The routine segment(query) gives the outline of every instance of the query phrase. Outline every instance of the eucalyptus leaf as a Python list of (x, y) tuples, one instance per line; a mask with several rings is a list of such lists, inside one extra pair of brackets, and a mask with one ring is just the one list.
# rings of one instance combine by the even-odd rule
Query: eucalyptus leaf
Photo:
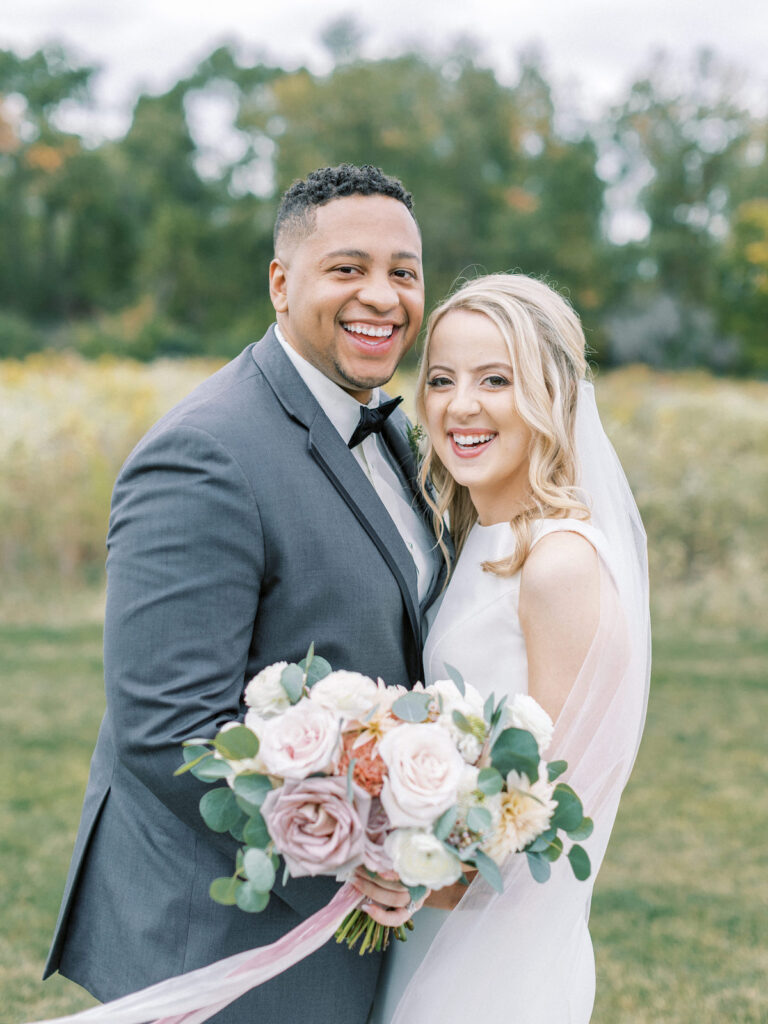
[(262, 892), (268, 892), (272, 887), (275, 881), (276, 875), (271, 859), (262, 849), (254, 848), (247, 848), (244, 855), (244, 870), (248, 879), (256, 889)]
[(237, 892), (242, 884), (236, 877), (219, 877), (212, 881), (209, 888), (209, 895), (217, 903), (228, 906), (235, 905)]
[(485, 720), (490, 726), (494, 709), (495, 696), (492, 692), (484, 703), (483, 714)]
[(249, 814), (239, 807), (239, 811), (240, 813), (238, 819), (230, 826), (228, 831), (237, 842), (244, 842), (244, 828), (249, 820)]
[(296, 704), (303, 694), (304, 686), (304, 672), (297, 664), (289, 664), (282, 672), (280, 680), (282, 686), (290, 700), (291, 704)]
[(459, 710), (454, 710), (452, 713), (452, 719), (455, 725), (462, 731), (471, 735), (474, 735), (474, 731), (472, 726), (465, 716)]
[(272, 785), (268, 776), (258, 773), (243, 773), (236, 776), (233, 784), (235, 793), (252, 807), (260, 807), (268, 793), (272, 790)]
[(556, 780), (568, 767), (567, 761), (561, 760), (556, 760), (549, 763), (547, 767), (548, 777), (549, 781), (552, 782)]
[(207, 744), (198, 742), (194, 743), (191, 741), (185, 741), (182, 745), (183, 749), (183, 758), (185, 762), (191, 762), (197, 760), (202, 756), (211, 753), (211, 740)]
[(416, 886), (407, 886), (412, 901), (417, 902), (425, 896), (427, 892), (427, 887), (422, 885)]
[(238, 875), (242, 872), (243, 868), (244, 859), (244, 853), (242, 848), (238, 848), (236, 852), (236, 874)]
[(493, 745), (491, 752), (492, 765), (505, 777), (512, 770), (525, 774), (531, 783), (537, 782), (538, 776), (539, 752), (537, 743), (528, 731), (509, 726), (501, 732)]
[(210, 754), (191, 769), (194, 776), (201, 781), (208, 782), (215, 781), (226, 777), (232, 773), (232, 769), (226, 760), (217, 758)]
[(266, 848), (271, 838), (264, 819), (259, 811), (254, 811), (251, 815), (243, 830), (243, 841), (250, 847)]
[(455, 668), (447, 663), (444, 663), (444, 667), (449, 676), (456, 686), (463, 698), (466, 692), (465, 683), (462, 674)]
[(563, 841), (558, 837), (554, 837), (543, 852), (543, 854), (549, 862), (554, 862), (559, 858), (563, 851)]
[(216, 832), (222, 833), (228, 831), (231, 826), (236, 824), (240, 817), (241, 812), (238, 806), (233, 793), (228, 787), (220, 787), (204, 793), (199, 804), (200, 812), (207, 826)]
[(490, 811), (486, 808), (477, 806), (472, 806), (467, 815), (467, 826), (470, 831), (480, 833), (487, 831), (491, 827), (492, 821), (492, 816)]
[(569, 851), (567, 855), (571, 865), (574, 874), (577, 879), (582, 881), (587, 879), (591, 872), (591, 865), (589, 857), (586, 851), (580, 845), (574, 844)]
[(432, 699), (430, 694), (422, 692), (415, 692), (411, 691), (398, 698), (392, 705), (391, 712), (402, 721), (410, 723), (420, 723), (427, 720), (429, 708)]
[(236, 893), (236, 904), (242, 910), (249, 913), (255, 913), (263, 911), (266, 907), (269, 901), (270, 892), (260, 891), (250, 880), (242, 883)]
[(204, 750), (204, 752), (193, 758), (187, 760), (174, 771), (174, 777), (179, 776), (187, 772), (194, 772), (195, 768), (206, 758), (210, 756), (210, 752), (208, 750)]
[(357, 758), (351, 758), (346, 773), (346, 784), (347, 798), (350, 804), (353, 802), (353, 775), (355, 766), (357, 762)]
[(527, 856), (529, 868), (533, 877), (537, 882), (544, 883), (550, 878), (551, 872), (551, 868), (550, 864), (542, 854), (528, 852)]
[(457, 813), (457, 806), (453, 805), (438, 818), (434, 826), (433, 831), (437, 838), (443, 841), (450, 835), (456, 821)]
[(504, 780), (500, 773), (494, 768), (484, 768), (479, 773), (477, 783), (477, 788), (486, 795), (494, 795), (502, 791), (504, 786)]
[(321, 679), (332, 673), (332, 668), (328, 661), (321, 657), (315, 655), (307, 667), (303, 662), (299, 664), (305, 672), (306, 686), (310, 688)]
[(579, 825), (574, 829), (567, 830), (570, 838), (574, 840), (581, 841), (587, 839), (593, 833), (594, 823), (592, 819), (588, 817), (584, 817)]
[(551, 819), (551, 825), (569, 832), (579, 827), (583, 818), (583, 809), (581, 801), (571, 787), (563, 783), (558, 783), (553, 792), (553, 797), (558, 804)]
[(240, 760), (255, 757), (258, 752), (259, 746), (258, 738), (252, 731), (243, 725), (238, 725), (234, 727), (220, 731), (214, 740), (214, 745), (219, 753), (224, 757), (233, 760)]
[(501, 874), (499, 869), (495, 862), (486, 854), (477, 848), (474, 855), (474, 863), (482, 877), (499, 893), (503, 892), (503, 883)]

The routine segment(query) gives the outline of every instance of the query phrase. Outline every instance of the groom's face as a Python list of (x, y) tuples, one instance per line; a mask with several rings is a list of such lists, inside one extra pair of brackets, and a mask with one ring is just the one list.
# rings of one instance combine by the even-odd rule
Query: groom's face
[(355, 195), (332, 200), (316, 209), (315, 229), (306, 237), (281, 245), (270, 267), (270, 292), (284, 338), (298, 353), (359, 400), (367, 403), (372, 388), (386, 383), (417, 336), (425, 310), (420, 233), (410, 211), (399, 201), (389, 197)]

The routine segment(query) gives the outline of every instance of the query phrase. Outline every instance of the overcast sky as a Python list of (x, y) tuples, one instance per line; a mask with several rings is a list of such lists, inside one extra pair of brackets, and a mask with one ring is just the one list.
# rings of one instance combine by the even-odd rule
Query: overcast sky
[(304, 63), (321, 72), (328, 66), (318, 35), (332, 18), (351, 12), (366, 31), (365, 54), (373, 58), (400, 48), (405, 40), (438, 49), (462, 33), (474, 35), (502, 78), (513, 79), (517, 52), (534, 44), (544, 53), (550, 79), (593, 112), (602, 101), (620, 97), (627, 83), (646, 66), (654, 49), (665, 48), (685, 63), (699, 46), (710, 46), (745, 76), (748, 101), (764, 111), (768, 103), (768, 2), (764, 0), (513, 0), (394, 0), (352, 3), (346, 0), (97, 0), (0, 0), (0, 47), (27, 54), (48, 41), (63, 41), (82, 61), (99, 64), (104, 69), (94, 84), (104, 130), (113, 135), (125, 130), (128, 110), (140, 90), (160, 91), (168, 87), (223, 41), (238, 41), (245, 55), (265, 56), (287, 67)]

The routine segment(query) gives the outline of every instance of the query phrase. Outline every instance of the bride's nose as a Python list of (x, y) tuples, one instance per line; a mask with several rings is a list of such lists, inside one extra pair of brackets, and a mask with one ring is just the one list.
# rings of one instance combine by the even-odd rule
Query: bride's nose
[(459, 382), (452, 392), (448, 409), (452, 415), (458, 418), (468, 418), (475, 415), (481, 411), (481, 404), (475, 389), (471, 384), (463, 385)]

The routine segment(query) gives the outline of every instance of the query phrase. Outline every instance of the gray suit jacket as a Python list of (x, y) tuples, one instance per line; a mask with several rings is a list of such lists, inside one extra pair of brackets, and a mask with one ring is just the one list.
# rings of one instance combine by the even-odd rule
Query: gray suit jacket
[[(328, 901), (336, 885), (329, 879), (293, 879), (275, 892), (266, 911), (254, 916), (213, 902), (207, 892), (213, 877), (232, 874), (237, 843), (207, 829), (197, 806), (206, 787), (189, 775), (173, 777), (184, 738), (214, 734), (221, 724), (240, 715), (244, 683), (262, 667), (279, 660), (300, 660), (311, 643), (337, 669), (353, 669), (389, 682), (411, 684), (421, 677), (421, 621), (415, 568), (404, 542), (364, 473), (270, 332), (208, 380), (154, 426), (129, 456), (115, 486), (108, 541), (108, 585), (104, 648), (107, 708), (94, 752), (79, 832), (45, 976), (57, 969), (104, 1001), (278, 937)], [(311, 958), (238, 1001), (214, 1019), (222, 1024), (299, 1020), (304, 1024), (364, 1024), (379, 968), (379, 957), (360, 957), (331, 942)], [(387, 423), (385, 438), (407, 479), (414, 470), (400, 410)]]

